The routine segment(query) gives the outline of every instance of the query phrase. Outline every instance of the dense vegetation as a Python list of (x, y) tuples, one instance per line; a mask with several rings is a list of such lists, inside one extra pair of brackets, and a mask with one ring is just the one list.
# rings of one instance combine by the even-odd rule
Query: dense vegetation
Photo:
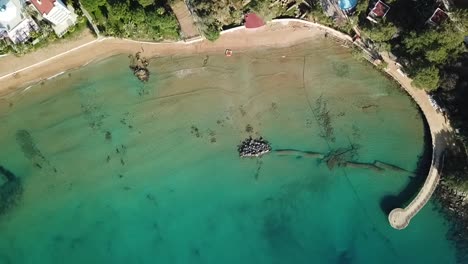
[[(359, 13), (357, 22), (365, 35), (372, 40), (380, 50), (388, 50), (395, 54), (407, 72), (414, 80), (416, 86), (430, 90), (435, 90), (440, 86), (443, 73), (441, 70), (448, 64), (452, 63), (460, 57), (466, 50), (463, 41), (465, 36), (468, 35), (468, 20), (467, 11), (463, 10), (453, 10), (450, 14), (450, 19), (445, 20), (441, 25), (430, 25), (427, 21), (439, 4), (434, 1), (418, 0), (414, 1), (396, 0), (391, 1), (387, 1), (391, 8), (387, 16), (377, 24), (371, 23), (365, 18), (366, 12)], [(362, 6), (369, 5), (369, 0), (361, 1)]]
[(81, 3), (94, 18), (95, 22), (102, 33), (106, 35), (119, 37), (158, 41), (164, 39), (177, 39), (179, 36), (179, 26), (175, 17), (168, 6), (168, 1), (158, 0), (82, 0)]
[(266, 20), (270, 20), (279, 17), (294, 17), (298, 9), (290, 8), (292, 6), (282, 1), (272, 0), (253, 0), (249, 1), (243, 0), (189, 0), (189, 4), (195, 12), (198, 18), (200, 27), (207, 39), (214, 40), (219, 36), (219, 32), (223, 29), (243, 24), (243, 14), (250, 12), (254, 12), (258, 14)]

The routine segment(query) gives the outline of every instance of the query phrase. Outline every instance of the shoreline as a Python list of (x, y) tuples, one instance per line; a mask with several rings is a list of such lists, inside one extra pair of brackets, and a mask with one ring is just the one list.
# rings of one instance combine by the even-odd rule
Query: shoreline
[[(235, 54), (244, 50), (290, 46), (294, 44), (328, 34), (337, 39), (344, 42), (352, 42), (352, 38), (345, 34), (317, 23), (295, 19), (277, 19), (270, 22), (265, 26), (255, 29), (247, 29), (243, 26), (221, 32), (220, 38), (214, 42), (202, 39), (197, 39), (186, 42), (154, 43), (125, 39), (107, 38), (97, 39), (26, 67), (7, 72), (0, 72), (0, 99), (18, 91), (20, 87), (24, 87), (48, 79), (60, 72), (64, 72), (81, 67), (93, 61), (100, 60), (118, 54), (134, 54), (140, 51), (143, 56), (150, 58), (160, 56), (183, 55), (219, 52), (224, 53), (225, 49), (231, 49)], [(384, 60), (388, 65), (384, 71), (402, 86), (405, 91), (411, 96), (421, 110), (429, 126), (432, 140), (433, 155), (429, 174), (422, 188), (414, 200), (405, 209), (397, 208), (389, 216), (389, 221), (392, 226), (398, 229), (402, 229), (406, 227), (411, 219), (428, 201), (437, 185), (440, 175), (437, 167), (443, 157), (444, 150), (447, 146), (437, 137), (442, 131), (451, 131), (451, 127), (442, 114), (437, 112), (431, 104), (427, 93), (423, 90), (415, 88), (411, 85), (412, 80), (399, 72), (399, 66), (385, 54), (381, 54)], [(288, 38), (284, 38), (283, 34), (287, 34)]]
[[(159, 43), (124, 39), (108, 38), (94, 39), (64, 52), (56, 54), (44, 60), (35, 61), (37, 54), (31, 58), (27, 55), (13, 59), (22, 62), (23, 67), (0, 68), (0, 98), (7, 96), (19, 89), (47, 79), (60, 72), (67, 71), (82, 67), (89, 63), (120, 54), (134, 54), (139, 51), (144, 57), (151, 58), (161, 56), (186, 55), (218, 52), (224, 54), (225, 49), (231, 49), (234, 53), (252, 49), (280, 47), (285, 47), (324, 35), (328, 33), (344, 41), (352, 41), (351, 37), (330, 28), (311, 22), (293, 19), (279, 19), (272, 21), (262, 28), (254, 29), (247, 29), (243, 26), (234, 28), (221, 32), (221, 36), (217, 41), (213, 42), (199, 38), (190, 41), (166, 42)], [(281, 33), (288, 34), (288, 39), (284, 38)], [(29, 65), (25, 65), (27, 60), (33, 60)], [(0, 65), (2, 61), (4, 58), (0, 58)], [(39, 52), (44, 53), (44, 49)]]

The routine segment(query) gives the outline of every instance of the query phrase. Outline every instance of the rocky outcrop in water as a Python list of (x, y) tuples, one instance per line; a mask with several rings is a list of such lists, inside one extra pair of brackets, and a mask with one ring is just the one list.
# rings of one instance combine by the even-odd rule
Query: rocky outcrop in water
[(145, 82), (149, 80), (149, 76), (150, 74), (148, 68), (149, 64), (148, 60), (140, 55), (140, 52), (137, 52), (134, 56), (130, 55), (131, 63), (130, 61), (130, 66), (129, 66), (132, 70), (134, 74), (140, 81)]
[(239, 145), (238, 146), (238, 151), (240, 156), (243, 157), (257, 157), (267, 153), (271, 151), (271, 147), (268, 141), (263, 139), (262, 137), (255, 139), (251, 137), (250, 137), (246, 139)]

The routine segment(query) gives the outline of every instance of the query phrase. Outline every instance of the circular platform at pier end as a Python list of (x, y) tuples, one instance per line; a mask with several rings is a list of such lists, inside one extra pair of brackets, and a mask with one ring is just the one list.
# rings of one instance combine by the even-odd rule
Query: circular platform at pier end
[(397, 208), (393, 210), (390, 213), (388, 218), (389, 218), (390, 225), (394, 228), (400, 230), (406, 228), (408, 225), (410, 220), (404, 209), (401, 208)]

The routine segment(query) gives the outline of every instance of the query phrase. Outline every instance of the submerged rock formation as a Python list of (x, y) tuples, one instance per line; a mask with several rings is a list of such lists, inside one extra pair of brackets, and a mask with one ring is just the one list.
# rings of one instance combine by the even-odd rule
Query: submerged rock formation
[(0, 215), (2, 215), (9, 209), (16, 204), (21, 195), (23, 191), (21, 182), (19, 178), (10, 171), (0, 165), (0, 177), (4, 177), (4, 182), (0, 187)]
[(322, 160), (326, 162), (328, 168), (331, 170), (335, 167), (344, 167), (348, 161), (354, 160), (356, 159), (358, 148), (354, 145), (349, 146), (351, 147), (343, 148), (339, 148), (334, 150), (328, 151), (330, 152), (326, 154)]
[(255, 139), (251, 137), (250, 137), (246, 139), (239, 145), (238, 146), (238, 151), (240, 156), (243, 157), (257, 157), (267, 153), (271, 151), (271, 147), (268, 141), (264, 140), (262, 137)]
[(148, 81), (150, 73), (149, 72), (148, 68), (149, 64), (148, 60), (144, 57), (140, 56), (140, 52), (136, 52), (135, 56), (130, 55), (131, 60), (129, 68), (132, 69), (134, 74), (140, 81), (144, 82)]
[(293, 149), (278, 149), (274, 152), (280, 156), (294, 156), (299, 157), (318, 158), (322, 159), (324, 158), (324, 154), (316, 152), (309, 151), (305, 151)]

